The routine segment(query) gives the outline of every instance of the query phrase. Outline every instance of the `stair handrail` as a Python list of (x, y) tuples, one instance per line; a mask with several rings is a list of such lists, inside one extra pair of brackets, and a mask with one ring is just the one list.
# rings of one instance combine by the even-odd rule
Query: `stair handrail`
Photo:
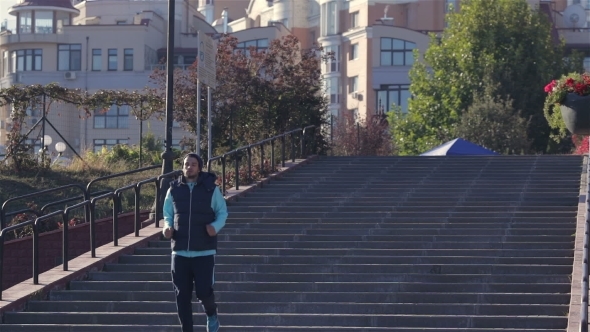
[[(0, 208), (0, 229), (3, 229), (6, 223), (6, 217), (7, 213), (6, 212), (8, 204), (12, 202), (27, 198), (48, 194), (54, 192), (60, 191), (71, 188), (76, 188), (81, 190), (86, 201), (89, 197), (89, 195), (85, 188), (79, 184), (71, 184), (49, 189), (48, 189), (32, 193), (10, 198), (5, 201)], [(14, 214), (14, 212), (10, 214)]]
[[(221, 174), (221, 187), (224, 194), (227, 181), (226, 172), (226, 158), (235, 156), (234, 160), (235, 172), (235, 189), (239, 191), (239, 165), (242, 152), (246, 150), (247, 154), (248, 172), (247, 176), (250, 181), (252, 178), (252, 149), (260, 147), (260, 170), (261, 174), (265, 176), (264, 163), (264, 148), (265, 144), (271, 144), (271, 168), (274, 172), (275, 164), (275, 156), (274, 145), (276, 140), (281, 140), (281, 163), (284, 168), (286, 159), (285, 153), (286, 147), (286, 137), (291, 136), (291, 158), (294, 163), (295, 159), (295, 134), (300, 132), (300, 157), (304, 158), (306, 153), (305, 142), (306, 133), (311, 129), (315, 132), (316, 125), (311, 125), (304, 127), (291, 130), (283, 133), (257, 142), (252, 144), (240, 147), (225, 153), (219, 156), (213, 157), (207, 160), (207, 171), (211, 172), (213, 162), (220, 161), (222, 169)], [(315, 140), (311, 139), (313, 144), (312, 150), (315, 154)]]

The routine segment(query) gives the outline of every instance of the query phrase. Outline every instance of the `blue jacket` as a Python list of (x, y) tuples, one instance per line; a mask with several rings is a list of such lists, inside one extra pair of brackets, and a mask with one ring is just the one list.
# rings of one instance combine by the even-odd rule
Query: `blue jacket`
[(174, 228), (171, 244), (173, 253), (189, 257), (211, 255), (216, 253), (217, 243), (217, 236), (210, 237), (206, 229), (206, 225), (212, 225), (217, 232), (224, 226), (227, 215), (227, 209), (224, 198), (215, 184), (216, 177), (213, 173), (201, 172), (196, 183), (187, 182), (183, 175), (177, 180), (171, 182), (164, 204), (164, 218), (167, 225)]

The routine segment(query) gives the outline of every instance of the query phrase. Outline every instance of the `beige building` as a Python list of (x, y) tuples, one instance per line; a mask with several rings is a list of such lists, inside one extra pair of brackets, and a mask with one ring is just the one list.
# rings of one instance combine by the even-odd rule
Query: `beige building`
[[(394, 103), (406, 109), (410, 97), (408, 73), (414, 61), (412, 54), (415, 48), (422, 54), (429, 46), (428, 32), (441, 32), (445, 27), (445, 14), (450, 10), (461, 10), (461, 0), (176, 0), (175, 25), (175, 63), (181, 67), (191, 65), (197, 56), (196, 31), (212, 34), (231, 33), (241, 41), (240, 47), (266, 48), (271, 40), (290, 34), (297, 36), (305, 49), (317, 43), (336, 54), (334, 61), (322, 66), (331, 113), (337, 116), (349, 112), (360, 118), (387, 110)], [(100, 89), (117, 89), (138, 90), (149, 84), (149, 76), (166, 53), (168, 0), (22, 0), (8, 12), (17, 18), (16, 30), (3, 29), (0, 35), (0, 88), (18, 84), (45, 84), (55, 81), (69, 88), (78, 88), (92, 93)], [(119, 143), (138, 144), (139, 121), (125, 107), (113, 107), (109, 112), (97, 114), (87, 119), (78, 119), (79, 110), (65, 104), (56, 104), (51, 107), (48, 118), (62, 136), (75, 150), (94, 149)], [(590, 71), (590, 0), (527, 0), (550, 15), (554, 26), (554, 35), (565, 39), (568, 48), (586, 52), (586, 68)], [(5, 143), (10, 109), (0, 110), (0, 145)], [(150, 120), (148, 126), (144, 122), (144, 131), (150, 130), (158, 136), (164, 137), (164, 127), (162, 121)], [(172, 145), (177, 145), (181, 137), (193, 135), (177, 127), (174, 131)], [(42, 109), (30, 110), (29, 126), (42, 115)], [(55, 143), (63, 138), (46, 126)]]

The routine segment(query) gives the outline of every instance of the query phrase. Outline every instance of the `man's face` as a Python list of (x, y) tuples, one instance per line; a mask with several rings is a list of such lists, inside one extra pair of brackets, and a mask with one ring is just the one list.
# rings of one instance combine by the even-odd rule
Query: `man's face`
[(183, 172), (185, 177), (191, 179), (196, 179), (200, 171), (199, 164), (197, 159), (193, 157), (188, 157), (184, 159)]

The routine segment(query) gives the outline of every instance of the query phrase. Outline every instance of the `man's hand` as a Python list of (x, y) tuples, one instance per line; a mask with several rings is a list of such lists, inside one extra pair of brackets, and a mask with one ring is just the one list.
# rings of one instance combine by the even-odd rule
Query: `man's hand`
[(174, 229), (171, 227), (167, 227), (163, 229), (163, 234), (166, 239), (170, 239), (172, 236)]
[(212, 225), (208, 224), (209, 225), (206, 225), (207, 232), (209, 236), (213, 237), (214, 236), (217, 234), (215, 229)]

